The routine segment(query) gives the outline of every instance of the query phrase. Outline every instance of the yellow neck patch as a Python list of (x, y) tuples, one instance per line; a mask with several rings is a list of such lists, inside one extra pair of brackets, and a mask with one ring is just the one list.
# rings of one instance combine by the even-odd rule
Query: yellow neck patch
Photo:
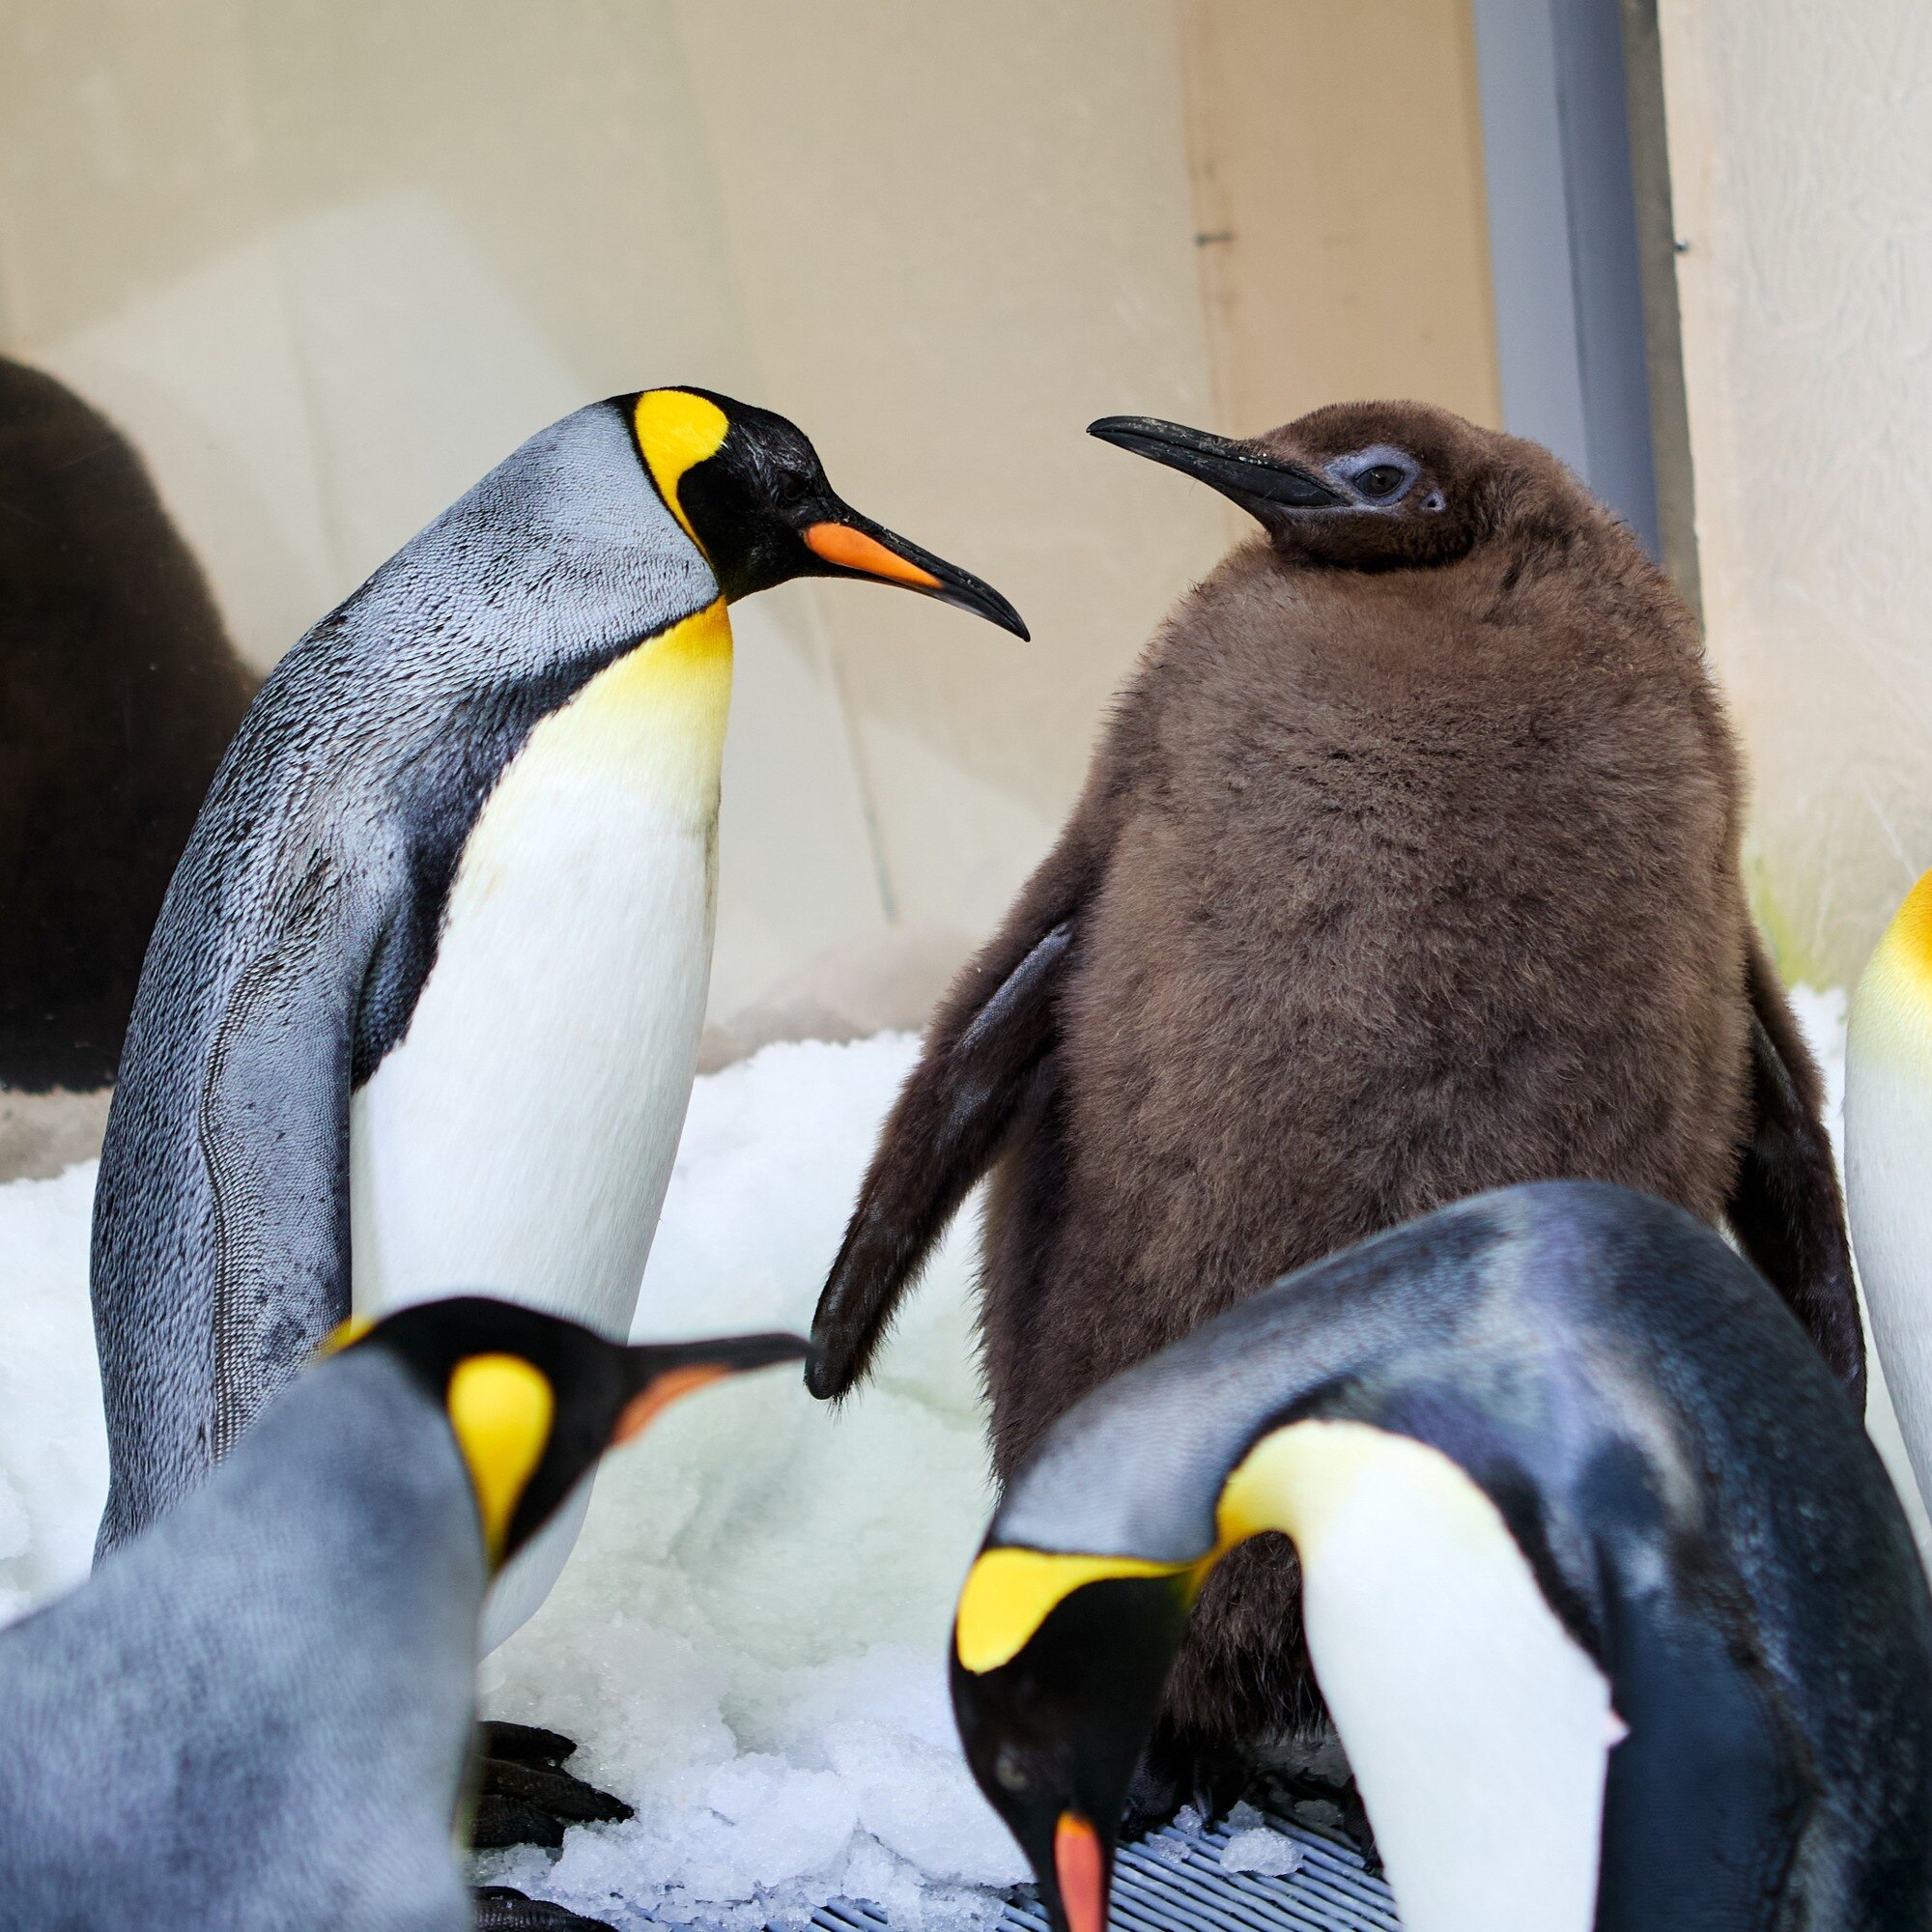
[(367, 1314), (356, 1314), (337, 1324), (316, 1349), (316, 1360), (325, 1360), (352, 1347), (363, 1339), (376, 1325), (376, 1318)]
[(469, 1469), (492, 1568), (500, 1560), (510, 1520), (548, 1442), (554, 1411), (554, 1395), (546, 1377), (521, 1356), (496, 1353), (469, 1357), (458, 1365), (449, 1381), (446, 1402), (451, 1424)]
[[(1276, 1430), (1259, 1440), (1227, 1479), (1217, 1509), (1217, 1556), (1251, 1536), (1271, 1530), (1286, 1533), (1298, 1545), (1319, 1534), (1346, 1503), (1356, 1480), (1388, 1453), (1388, 1445), (1406, 1441), (1365, 1424), (1310, 1420)], [(1435, 1455), (1418, 1444), (1406, 1444), (1419, 1454)]]
[(678, 389), (658, 389), (641, 393), (634, 408), (634, 428), (642, 455), (662, 497), (702, 554), (703, 549), (678, 497), (678, 487), (688, 470), (718, 453), (728, 432), (729, 422), (722, 410), (705, 398)]
[(1920, 878), (1900, 908), (1881, 941), (1878, 952), (1894, 969), (1918, 981), (1928, 997), (1932, 997), (1932, 870)]
[(1916, 884), (1876, 947), (1858, 984), (1851, 1005), (1848, 1049), (1854, 1087), (1861, 1067), (1889, 1065), (1922, 1081), (1932, 1069), (1932, 871)]
[(1048, 1552), (1019, 1548), (997, 1548), (983, 1551), (971, 1569), (960, 1596), (955, 1624), (955, 1650), (962, 1667), (978, 1675), (1009, 1663), (1030, 1641), (1051, 1611), (1075, 1590), (1101, 1579), (1178, 1577), (1197, 1566), (1124, 1557)]

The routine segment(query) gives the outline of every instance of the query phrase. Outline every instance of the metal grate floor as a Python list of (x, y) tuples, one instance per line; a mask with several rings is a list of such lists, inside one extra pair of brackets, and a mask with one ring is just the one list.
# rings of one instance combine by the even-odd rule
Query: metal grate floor
[[(1191, 1837), (1168, 1826), (1120, 1852), (1112, 1899), (1112, 1932), (1401, 1932), (1386, 1881), (1366, 1871), (1360, 1854), (1343, 1836), (1309, 1828), (1269, 1804), (1268, 1823), (1302, 1850), (1299, 1868), (1282, 1877), (1224, 1870), (1217, 1860), (1232, 1832), (1222, 1823)], [(892, 1932), (888, 1921), (866, 1904), (838, 1899), (820, 1909), (811, 1921), (819, 1932)], [(1028, 1889), (1009, 1902), (994, 1932), (1045, 1932), (1047, 1919)]]

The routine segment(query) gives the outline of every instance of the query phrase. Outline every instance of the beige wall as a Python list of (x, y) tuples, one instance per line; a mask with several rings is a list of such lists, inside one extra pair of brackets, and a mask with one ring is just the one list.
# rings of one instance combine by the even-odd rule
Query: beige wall
[(1251, 430), (1340, 394), (1419, 392), (1493, 421), (1496, 396), (1467, 0), (983, 0), (939, 8), (877, 0), (21, 0), (0, 14), (0, 344), (65, 376), (132, 433), (210, 571), (240, 643), (263, 665), (522, 437), (588, 397), (657, 381), (699, 381), (795, 414), (854, 503), (996, 582), (1034, 625), (1031, 647), (912, 598), (856, 586), (791, 586), (739, 609), (739, 677), (727, 759), (715, 1018), (758, 1031), (757, 1009), (809, 998), (861, 1019), (909, 1016), (1041, 852), (1076, 788), (1101, 709), (1162, 609), (1219, 554), (1230, 530), (1219, 500), (1080, 435), (1091, 416), (1126, 410)]
[(1213, 329), (1217, 398), (1228, 423), (1248, 430), (1275, 424), (1340, 398), (1424, 396), (1489, 426), (1501, 426), (1473, 25), (1466, 0), (1354, 0), (1348, 6), (1277, 0), (1189, 0), (1182, 16), (1190, 130), (1206, 295)]
[(1744, 719), (1753, 762), (1755, 877), (1761, 907), (1791, 971), (1829, 980), (1852, 980), (1893, 906), (1932, 858), (1932, 12), (1918, 0), (1860, 0), (1855, 7), (1819, 7), (1806, 0), (1662, 0), (1663, 49), (1684, 341), (1705, 609), (1713, 651)]

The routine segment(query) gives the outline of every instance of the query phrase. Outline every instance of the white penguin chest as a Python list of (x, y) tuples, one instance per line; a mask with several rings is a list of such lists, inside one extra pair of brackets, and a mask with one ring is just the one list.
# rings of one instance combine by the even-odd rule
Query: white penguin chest
[(1557, 1621), (1494, 1505), (1450, 1459), (1417, 1441), (1353, 1421), (1306, 1420), (1264, 1436), (1231, 1481), (1222, 1511), (1292, 1534), (1303, 1568), (1304, 1616), (1311, 1660), (1354, 1772), (1407, 1932), (1588, 1932), (1594, 1918), (1608, 1749), (1622, 1733), (1604, 1675)]
[(536, 727), (479, 813), (452, 884), (436, 957), (402, 1038), (353, 1099), (351, 1122), (352, 1252), (355, 1312), (371, 1315), (463, 1289), (487, 1291), (577, 1319), (618, 1338), (627, 1333), (688, 1101), (710, 970), (719, 774), (732, 664), (729, 625), (721, 601), (629, 653)]
[(1922, 1495), (1932, 1496), (1932, 902), (1922, 881), (1874, 951), (1850, 1007), (1843, 1132), (1847, 1207), (1854, 1250), (1880, 1366)]

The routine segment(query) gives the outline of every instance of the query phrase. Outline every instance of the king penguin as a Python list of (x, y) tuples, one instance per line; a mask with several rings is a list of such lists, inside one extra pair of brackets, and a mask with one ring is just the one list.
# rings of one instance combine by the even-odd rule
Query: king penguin
[[(1349, 404), (1243, 441), (1135, 417), (1096, 422), (1093, 434), (1230, 495), (1261, 526), (1172, 612), (1118, 702), (1069, 822), (996, 933), (942, 1004), (881, 1138), (815, 1316), (810, 1386), (836, 1399), (864, 1376), (902, 1292), (969, 1187), (989, 1173), (980, 1317), (997, 1470), (1006, 1475), (1078, 1397), (1285, 1271), (1449, 1201), (1520, 1180), (1584, 1177), (1644, 1189), (1735, 1230), (1860, 1402), (1863, 1353), (1838, 1189), (1813, 1067), (1749, 917), (1740, 872), (1741, 784), (1736, 748), (1690, 613), (1626, 527), (1544, 449), (1417, 404)], [(1244, 1550), (1217, 1575), (1171, 1684), (1160, 1753), (1174, 1786), (1239, 1777), (1247, 1751), (1313, 1724), (1318, 1711), (1295, 1637), (1293, 1561), (1280, 1547)]]
[[(621, 1340), (627, 1332), (688, 1100), (708, 978), (721, 759), (731, 674), (730, 601), (802, 575), (884, 581), (960, 606), (1024, 638), (1020, 618), (991, 587), (862, 517), (834, 495), (807, 437), (781, 416), (696, 388), (660, 388), (589, 406), (533, 437), (293, 647), (265, 684), (217, 774), (168, 893), (142, 977), (99, 1173), (91, 1277), (112, 1469), (99, 1548), (108, 1551), (188, 1492), (336, 1323), (435, 1295), (466, 1279)], [(486, 1639), (497, 1643), (540, 1604), (576, 1536), (588, 1492), (581, 1491), (494, 1593)]]
[(1927, 872), (1909, 895), (1869, 960), (1857, 988), (1849, 1014), (1844, 1112), (1846, 1187), (1854, 1244), (1878, 1356), (1921, 1494), (1932, 1496), (1932, 872)]
[(1121, 1806), (1203, 1580), (1245, 1540), (1279, 1531), (1293, 1540), (1305, 1574), (1306, 1635), (1407, 1932), (1872, 1932), (1932, 1923), (1932, 1602), (1905, 1517), (1860, 1422), (1791, 1314), (1716, 1233), (1673, 1206), (1617, 1187), (1576, 1181), (1522, 1184), (1452, 1206), (1304, 1269), (1104, 1385), (1061, 1418), (1013, 1476), (959, 1599), (951, 1663), (955, 1711), (973, 1773), (1034, 1863), (1056, 1932), (1102, 1932)]
[(0, 1632), (0, 1919), (23, 1932), (124, 1932), (134, 1926), (215, 1932), (467, 1932), (473, 1922), (537, 1928), (589, 1923), (537, 1901), (487, 1895), (476, 1922), (453, 1855), (472, 1731), (477, 1628), (487, 1580), (579, 1487), (606, 1447), (636, 1435), (667, 1404), (717, 1378), (800, 1357), (802, 1339), (769, 1334), (627, 1349), (566, 1321), (489, 1298), (461, 1296), (401, 1311), (322, 1361), (277, 1399), (216, 1472), (147, 1530), (107, 1554), (80, 1589)]

